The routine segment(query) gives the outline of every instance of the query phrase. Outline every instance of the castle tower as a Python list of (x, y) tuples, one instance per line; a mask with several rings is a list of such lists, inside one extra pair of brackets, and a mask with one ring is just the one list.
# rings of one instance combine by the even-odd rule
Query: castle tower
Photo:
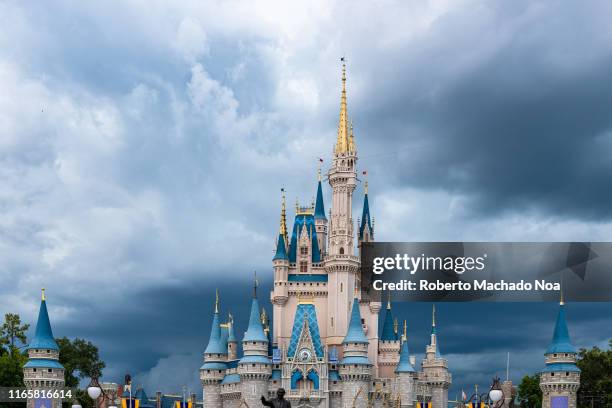
[(422, 379), (428, 387), (431, 393), (432, 408), (447, 408), (448, 402), (448, 389), (452, 381), (448, 368), (447, 360), (442, 358), (440, 354), (437, 342), (437, 335), (435, 317), (435, 305), (432, 306), (432, 325), (430, 343), (426, 348), (426, 356), (422, 363)]
[(209, 341), (204, 353), (204, 363), (200, 369), (200, 377), (203, 388), (204, 406), (214, 408), (221, 407), (220, 384), (225, 374), (227, 368), (228, 346), (224, 340), (221, 331), (219, 312), (219, 297), (217, 291), (215, 304), (215, 308)]
[(407, 341), (407, 324), (404, 320), (404, 331), (401, 340), (401, 348), (399, 361), (395, 370), (396, 377), (395, 392), (400, 394), (401, 407), (413, 407), (415, 399), (415, 379), (417, 375), (416, 371), (411, 362), (409, 349)]
[[(59, 348), (54, 339), (47, 309), (44, 289), (42, 289), (42, 298), (34, 337), (27, 348), (29, 358), (23, 368), (24, 381), (26, 388), (31, 389), (56, 388), (62, 388), (65, 382), (64, 375), (64, 367), (59, 362)], [(61, 399), (46, 400), (45, 406), (49, 408), (61, 408)], [(35, 399), (27, 399), (27, 408), (35, 408)]]
[(565, 306), (562, 297), (560, 304), (553, 336), (551, 343), (545, 353), (545, 362), (546, 366), (540, 375), (540, 387), (543, 393), (542, 408), (576, 408), (577, 404), (577, 392), (580, 385), (580, 370), (576, 365), (576, 350), (571, 341), (566, 321), (565, 310)]
[(350, 323), (345, 337), (343, 341), (343, 357), (340, 362), (339, 373), (343, 382), (342, 395), (343, 402), (342, 406), (347, 407), (366, 408), (368, 405), (368, 396), (370, 388), (370, 382), (372, 375), (371, 371), (372, 365), (368, 357), (368, 340), (363, 330), (359, 305), (359, 300), (355, 297), (352, 304)]
[(314, 214), (316, 231), (319, 242), (319, 247), (323, 255), (327, 253), (327, 235), (328, 221), (325, 212), (322, 189), (322, 182), (321, 171), (319, 168), (318, 173), (318, 178), (317, 193), (316, 197)]
[(238, 364), (238, 373), (240, 377), (241, 387), (240, 385), (242, 399), (246, 402), (249, 407), (256, 407), (261, 405), (260, 398), (262, 395), (268, 397), (268, 380), (271, 375), (271, 362), (268, 356), (268, 338), (265, 333), (261, 320), (259, 303), (257, 297), (257, 281), (255, 281), (253, 289), (253, 295), (248, 328), (242, 341), (243, 355)]
[[(328, 275), (328, 299), (327, 312), (329, 316), (327, 323), (327, 344), (331, 346), (340, 345), (348, 328), (348, 307), (351, 302), (354, 289), (358, 287), (359, 259), (354, 252), (354, 237), (352, 211), (352, 197), (357, 181), (356, 173), (357, 153), (354, 139), (351, 135), (348, 118), (346, 88), (346, 68), (343, 62), (342, 69), (342, 90), (337, 138), (331, 166), (328, 173), (328, 178), (332, 191), (332, 202), (330, 215), (327, 254), (325, 258), (325, 269)], [(372, 322), (377, 336), (377, 322), (378, 318), (376, 314), (376, 323)], [(375, 357), (376, 343), (374, 343), (372, 356)], [(369, 316), (365, 316), (367, 321)]]
[(389, 292), (382, 330), (380, 339), (378, 343), (378, 369), (378, 376), (382, 378), (392, 378), (399, 360), (400, 346), (400, 342), (397, 331), (396, 322), (394, 319), (391, 307), (390, 293)]
[(273, 332), (275, 340), (282, 332), (283, 322), (289, 317), (285, 306), (288, 299), (288, 290), (287, 285), (290, 263), (288, 254), (289, 252), (288, 244), (289, 246), (286, 218), (286, 200), (283, 188), (282, 193), (281, 211), (279, 233), (277, 240), (276, 251), (273, 258), (274, 280), (274, 286), (272, 290), (271, 299), (273, 304), (274, 328)]

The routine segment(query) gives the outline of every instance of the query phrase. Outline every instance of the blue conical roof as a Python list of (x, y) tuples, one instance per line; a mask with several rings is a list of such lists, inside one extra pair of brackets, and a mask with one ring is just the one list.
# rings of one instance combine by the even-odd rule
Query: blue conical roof
[(401, 346), (400, 355), (400, 359), (395, 371), (397, 373), (416, 372), (410, 361), (410, 357), (408, 344), (406, 339), (404, 339)]
[(267, 342), (268, 340), (265, 334), (262, 323), (260, 317), (260, 308), (258, 302), (257, 297), (253, 297), (250, 316), (248, 328), (243, 338), (243, 342), (252, 341)]
[(566, 321), (565, 308), (563, 304), (561, 304), (558, 313), (555, 327), (553, 337), (551, 343), (546, 351), (546, 354), (555, 353), (576, 353), (576, 348), (572, 345)]
[(41, 303), (34, 337), (28, 346), (28, 349), (45, 349), (60, 350), (54, 339), (46, 305), (46, 301), (43, 299)]
[(359, 302), (357, 298), (354, 298), (353, 304), (351, 312), (351, 316), (347, 333), (346, 337), (344, 339), (344, 343), (369, 343), (364, 333), (361, 321), (361, 317), (359, 307)]
[(214, 314), (209, 341), (204, 353), (211, 354), (227, 354), (227, 346), (224, 342), (222, 337), (220, 324), (220, 320), (218, 310)]
[(359, 230), (359, 238), (361, 239), (363, 238), (363, 234), (366, 226), (367, 225), (370, 231), (372, 231), (371, 218), (370, 214), (369, 207), (368, 193), (366, 192), (364, 196), (363, 210), (362, 213), (361, 224)]
[(319, 179), (318, 183), (317, 192), (314, 215), (315, 219), (327, 219), (325, 213), (323, 198), (321, 181)]
[(390, 306), (386, 310), (381, 336), (381, 340), (386, 341), (393, 341), (398, 340), (394, 329), (394, 322), (392, 312)]
[(278, 260), (280, 259), (284, 260), (288, 260), (289, 258), (287, 254), (286, 247), (285, 239), (283, 234), (279, 233), (277, 244), (276, 252), (274, 257), (273, 260)]

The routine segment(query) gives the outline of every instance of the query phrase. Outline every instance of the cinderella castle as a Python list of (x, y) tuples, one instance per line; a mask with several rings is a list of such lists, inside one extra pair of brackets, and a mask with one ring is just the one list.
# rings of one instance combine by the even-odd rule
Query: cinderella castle
[[(294, 407), (346, 408), (395, 407), (448, 408), (448, 388), (452, 381), (447, 362), (439, 352), (434, 307), (429, 345), (425, 345), (425, 356), (419, 367), (408, 349), (406, 321), (401, 331), (387, 300), (381, 330), (378, 323), (383, 304), (361, 289), (359, 278), (360, 256), (358, 249), (361, 243), (373, 241), (375, 236), (374, 223), (370, 213), (366, 182), (362, 214), (355, 231), (352, 213), (352, 200), (357, 180), (357, 148), (347, 114), (346, 73), (343, 65), (339, 123), (332, 163), (326, 175), (332, 190), (331, 211), (325, 214), (321, 173), (318, 181), (316, 199), (311, 206), (297, 206), (293, 227), (289, 236), (286, 219), (286, 205), (284, 195), (281, 206), (280, 229), (273, 258), (274, 283), (270, 298), (273, 308), (272, 324), (258, 301), (256, 280), (253, 291), (248, 327), (242, 338), (242, 352), (240, 357), (232, 316), (222, 323), (217, 295), (210, 336), (199, 375), (203, 388), (203, 408), (223, 408), (260, 407), (260, 396), (271, 397), (280, 386), (287, 391), (286, 396)], [(571, 343), (562, 300), (552, 341), (545, 353), (545, 367), (540, 374), (540, 387), (543, 393), (542, 408), (576, 408), (576, 392), (580, 384), (580, 370), (576, 365), (577, 351)], [(35, 333), (27, 348), (29, 359), (22, 369), (26, 388), (64, 387), (64, 368), (59, 361), (60, 350), (54, 338), (43, 292)], [(159, 391), (156, 399), (147, 398), (143, 390), (132, 398), (139, 399), (142, 407), (159, 408), (174, 407), (175, 399), (166, 405)], [(37, 401), (29, 398), (27, 408), (62, 408), (59, 400)], [(511, 407), (514, 395), (511, 382), (507, 380), (503, 408)], [(99, 408), (119, 405), (116, 400), (97, 402)]]
[(260, 396), (272, 396), (277, 388), (282, 387), (287, 391), (287, 397), (294, 407), (344, 407), (391, 406), (414, 407), (417, 401), (431, 402), (431, 408), (447, 408), (448, 390), (452, 380), (446, 359), (442, 358), (438, 349), (434, 310), (430, 341), (426, 348), (425, 358), (418, 370), (408, 348), (405, 322), (401, 335), (388, 301), (385, 309), (382, 330), (379, 336), (379, 316), (382, 306), (380, 301), (371, 298), (360, 286), (360, 243), (375, 240), (374, 222), (370, 212), (366, 182), (362, 214), (356, 228), (352, 212), (353, 196), (357, 181), (357, 147), (347, 110), (346, 71), (343, 64), (339, 123), (331, 166), (326, 174), (331, 190), (331, 210), (325, 213), (321, 172), (319, 176), (316, 198), (310, 206), (297, 206), (291, 234), (287, 228), (285, 196), (281, 204), (280, 227), (273, 263), (274, 283), (270, 298), (273, 308), (272, 324), (259, 305), (255, 285), (248, 328), (242, 340), (243, 357), (237, 355), (237, 342), (231, 316), (227, 323), (221, 323), (217, 298), (209, 343), (204, 352), (204, 363), (200, 370), (206, 408), (260, 407)]

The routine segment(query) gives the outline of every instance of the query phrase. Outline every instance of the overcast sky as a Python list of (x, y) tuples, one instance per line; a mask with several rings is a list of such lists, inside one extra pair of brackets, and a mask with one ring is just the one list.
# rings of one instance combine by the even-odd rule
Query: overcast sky
[[(376, 219), (377, 240), (608, 241), (612, 238), (612, 3), (605, 1), (385, 1), (381, 3), (310, 1), (303, 4), (240, 2), (143, 2), (0, 2), (0, 312), (19, 312), (26, 321), (35, 323), (40, 287), (47, 287), (49, 309), (56, 336), (84, 337), (98, 345), (107, 364), (104, 380), (120, 381), (127, 371), (152, 394), (156, 389), (176, 393), (184, 383), (200, 392), (197, 369), (207, 341), (215, 286), (220, 288), (224, 311), (233, 310), (240, 334), (244, 329), (251, 275), (257, 269), (263, 283), (261, 299), (266, 301), (272, 275), (271, 260), (278, 224), (280, 186), (285, 187), (290, 201), (310, 202), (315, 192), (317, 157), (329, 164), (337, 123), (340, 88), (339, 56), (347, 56), (349, 114), (353, 119), (361, 169), (367, 169), (370, 177), (370, 207)], [(557, 306), (553, 304), (444, 305), (439, 305), (440, 343), (455, 378), (451, 395), (504, 371), (506, 351), (511, 352), (511, 376), (514, 381), (543, 367), (543, 352), (551, 337)], [(577, 346), (605, 345), (612, 334), (612, 304), (569, 304), (570, 329)], [(407, 319), (412, 352), (423, 353), (429, 330), (430, 304), (395, 304), (397, 312)]]

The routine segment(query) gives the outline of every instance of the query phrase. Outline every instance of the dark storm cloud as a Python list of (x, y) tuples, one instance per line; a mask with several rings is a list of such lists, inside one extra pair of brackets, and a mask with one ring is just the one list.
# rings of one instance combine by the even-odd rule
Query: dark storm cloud
[(382, 170), (382, 163), (396, 162), (389, 169), (388, 180), (394, 184), (425, 189), (439, 189), (469, 196), (472, 215), (494, 216), (507, 211), (539, 211), (551, 216), (597, 220), (610, 219), (612, 197), (605, 187), (612, 170), (612, 117), (609, 111), (612, 101), (612, 51), (609, 26), (601, 15), (611, 16), (609, 4), (588, 2), (579, 4), (559, 3), (512, 2), (508, 3), (487, 3), (446, 15), (434, 24), (429, 32), (403, 45), (391, 55), (377, 55), (377, 65), (357, 69), (367, 71), (362, 99), (354, 106), (367, 152), (381, 152), (382, 158), (373, 153), (369, 162)]

